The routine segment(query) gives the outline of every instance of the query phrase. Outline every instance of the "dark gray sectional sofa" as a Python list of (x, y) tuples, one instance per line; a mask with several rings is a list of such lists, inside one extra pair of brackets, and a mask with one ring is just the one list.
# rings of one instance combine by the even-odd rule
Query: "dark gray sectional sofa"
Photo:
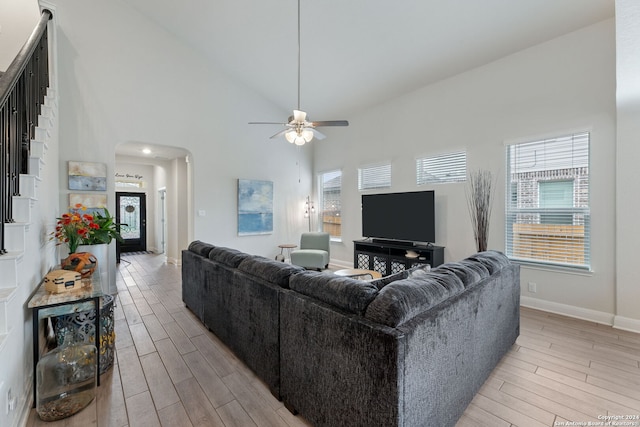
[(295, 266), (196, 241), (182, 255), (183, 302), (266, 383), (274, 394), (315, 426), (453, 426), (500, 359), (512, 346), (519, 333), (519, 266), (511, 263), (503, 254), (493, 251), (479, 253), (460, 262), (444, 264), (429, 271), (413, 269), (370, 282), (336, 276), (330, 273), (306, 271)]

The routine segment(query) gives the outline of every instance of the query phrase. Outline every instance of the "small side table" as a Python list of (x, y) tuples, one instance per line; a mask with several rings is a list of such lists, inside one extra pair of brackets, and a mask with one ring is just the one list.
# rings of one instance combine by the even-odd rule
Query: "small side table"
[(333, 273), (337, 275), (341, 276), (359, 279), (363, 279), (368, 276), (371, 278), (367, 280), (371, 280), (381, 278), (382, 274), (378, 272), (373, 270), (361, 269), (341, 269), (343, 270), (338, 270)]
[(95, 330), (95, 344), (97, 351), (96, 363), (97, 367), (97, 386), (100, 386), (100, 314), (100, 298), (104, 296), (100, 275), (97, 269), (90, 278), (82, 279), (82, 288), (74, 291), (55, 294), (50, 293), (46, 291), (44, 281), (42, 281), (26, 306), (32, 310), (33, 348), (33, 384), (34, 408), (37, 401), (36, 366), (40, 358), (39, 337), (39, 325), (41, 319), (66, 314), (71, 314), (93, 309), (96, 313), (94, 324)]
[[(281, 244), (277, 246), (281, 249), (279, 254), (283, 257), (282, 261), (286, 261), (287, 255), (290, 260), (291, 254), (291, 250), (297, 247), (297, 245), (295, 244)], [(286, 257), (283, 252), (284, 251), (286, 251)]]

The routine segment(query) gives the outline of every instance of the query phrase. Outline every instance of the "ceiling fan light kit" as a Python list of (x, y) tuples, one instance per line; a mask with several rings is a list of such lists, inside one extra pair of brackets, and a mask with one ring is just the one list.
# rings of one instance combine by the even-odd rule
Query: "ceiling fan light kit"
[(316, 130), (315, 127), (326, 126), (349, 126), (348, 120), (320, 121), (310, 122), (306, 120), (306, 112), (300, 110), (300, 54), (301, 50), (300, 45), (300, 0), (298, 0), (298, 92), (298, 109), (293, 110), (293, 116), (289, 118), (289, 123), (259, 122), (249, 122), (249, 124), (282, 124), (287, 128), (270, 137), (272, 139), (284, 135), (287, 141), (299, 146), (311, 141), (315, 137), (320, 140), (325, 138), (325, 135)]

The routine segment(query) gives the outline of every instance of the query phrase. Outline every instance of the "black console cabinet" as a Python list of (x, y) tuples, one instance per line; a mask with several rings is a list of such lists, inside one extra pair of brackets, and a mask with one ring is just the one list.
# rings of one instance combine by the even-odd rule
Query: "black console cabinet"
[[(422, 266), (428, 264), (432, 267), (434, 267), (444, 263), (444, 247), (436, 246), (414, 246), (409, 243), (405, 244), (392, 242), (365, 240), (354, 241), (354, 268), (373, 270), (379, 272), (384, 276), (399, 272), (415, 266)], [(418, 253), (418, 257), (412, 258), (406, 256), (408, 250)]]

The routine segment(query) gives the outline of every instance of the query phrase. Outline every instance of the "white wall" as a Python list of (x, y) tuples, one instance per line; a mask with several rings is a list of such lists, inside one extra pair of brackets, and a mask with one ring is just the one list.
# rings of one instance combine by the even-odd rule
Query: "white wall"
[[(457, 260), (476, 252), (464, 192), (465, 184), (446, 184), (418, 187), (415, 182), (415, 157), (464, 149), (468, 152), (468, 170), (489, 169), (497, 176), (497, 189), (490, 230), (489, 248), (504, 250), (504, 231), (505, 141), (584, 129), (591, 130), (592, 267), (594, 272), (588, 275), (568, 274), (522, 267), (523, 296), (536, 299), (525, 302), (556, 309), (559, 304), (573, 306), (610, 321), (615, 309), (614, 258), (615, 242), (615, 45), (613, 20), (608, 20), (421, 89), (349, 118), (351, 127), (336, 130), (321, 144), (315, 145), (314, 172), (338, 168), (343, 169), (343, 243), (332, 245), (332, 256), (350, 263), (353, 258), (353, 240), (361, 237), (360, 195), (357, 190), (357, 169), (359, 165), (385, 160), (392, 160), (393, 191), (413, 191), (431, 189), (436, 191), (436, 242), (445, 247), (445, 261)], [(537, 293), (533, 294), (526, 290), (528, 281), (537, 282)], [(553, 301), (553, 307), (544, 305)]]
[(39, 20), (40, 14), (37, 0), (0, 0), (0, 71), (5, 71), (28, 39)]
[[(188, 227), (173, 234), (183, 249), (192, 238), (232, 247), (271, 257), (278, 252), (277, 244), (297, 238), (305, 225), (301, 214), (299, 220), (287, 207), (310, 192), (311, 149), (297, 150), (292, 145), (268, 139), (274, 129), (246, 125), (249, 120), (283, 117), (287, 114), (237, 83), (178, 42), (169, 34), (141, 16), (122, 1), (100, 2), (93, 0), (55, 0), (59, 25), (60, 123), (62, 145), (60, 153), (61, 163), (69, 159), (107, 162), (109, 170), (108, 188), (114, 192), (113, 176), (115, 161), (114, 146), (125, 141), (149, 141), (155, 144), (183, 147), (192, 153), (193, 201), (195, 212), (202, 210), (206, 216), (195, 216), (187, 210), (193, 225), (193, 237)], [(274, 234), (239, 238), (236, 231), (236, 181), (239, 177), (274, 180)], [(86, 20), (97, 9), (101, 10), (99, 20)]]
[(640, 222), (637, 215), (640, 210), (637, 185), (640, 180), (640, 170), (638, 163), (640, 152), (639, 136), (640, 132), (640, 24), (640, 3), (635, 0), (616, 0), (617, 91), (617, 185), (616, 189), (617, 221), (616, 235), (617, 239), (616, 253), (617, 265), (616, 271), (617, 285), (617, 316), (615, 321), (617, 326), (626, 329), (640, 330), (640, 287), (638, 283), (638, 243), (640, 236)]

